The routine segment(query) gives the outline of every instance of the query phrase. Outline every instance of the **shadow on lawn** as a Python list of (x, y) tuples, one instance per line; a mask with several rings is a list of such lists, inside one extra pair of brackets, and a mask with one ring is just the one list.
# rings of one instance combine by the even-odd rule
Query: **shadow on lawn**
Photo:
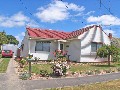
[(109, 65), (92, 65), (90, 66), (99, 67), (117, 67), (113, 65), (107, 66)]

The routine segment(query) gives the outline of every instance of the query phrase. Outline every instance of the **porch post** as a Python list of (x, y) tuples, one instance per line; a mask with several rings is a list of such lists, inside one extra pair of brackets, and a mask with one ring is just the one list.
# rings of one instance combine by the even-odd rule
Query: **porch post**
[(30, 39), (32, 38), (29, 38), (28, 43), (29, 55), (30, 53)]
[(58, 50), (60, 50), (60, 41), (58, 41)]

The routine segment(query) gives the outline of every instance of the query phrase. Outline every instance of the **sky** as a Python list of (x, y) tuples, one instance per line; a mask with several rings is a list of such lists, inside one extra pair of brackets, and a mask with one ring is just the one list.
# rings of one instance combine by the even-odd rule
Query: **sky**
[(41, 28), (48, 29), (58, 30), (63, 31), (70, 32), (87, 26), (95, 24), (97, 25), (101, 25), (103, 29), (106, 33), (112, 33), (114, 37), (120, 37), (120, 9), (119, 11), (120, 0), (4, 0), (0, 0), (0, 32), (4, 30), (6, 33), (6, 34), (15, 36), (20, 42), (20, 44), (25, 34), (26, 28), (27, 27)]

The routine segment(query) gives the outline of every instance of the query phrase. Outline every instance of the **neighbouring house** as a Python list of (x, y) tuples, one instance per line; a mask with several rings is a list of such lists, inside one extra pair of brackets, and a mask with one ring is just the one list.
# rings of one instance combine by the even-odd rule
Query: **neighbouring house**
[(28, 56), (28, 54), (33, 54), (33, 57), (39, 57), (41, 61), (42, 60), (54, 59), (55, 58), (53, 54), (53, 53), (56, 49), (60, 50), (64, 50), (69, 52), (66, 54), (70, 55), (70, 59), (71, 61), (84, 62), (99, 62), (107, 60), (108, 59), (102, 58), (96, 58), (95, 60), (96, 54), (97, 49), (101, 47), (103, 44), (110, 45), (111, 43), (112, 34), (111, 33), (108, 35), (103, 31), (101, 26), (95, 25), (92, 26), (90, 26), (74, 31), (70, 32), (66, 32), (48, 29), (33, 28), (27, 27), (26, 30), (25, 36), (22, 42), (21, 47), (21, 56), (24, 57)]

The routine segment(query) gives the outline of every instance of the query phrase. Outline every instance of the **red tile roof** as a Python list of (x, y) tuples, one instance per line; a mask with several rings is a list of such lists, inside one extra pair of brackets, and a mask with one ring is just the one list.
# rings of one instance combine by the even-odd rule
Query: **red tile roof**
[(27, 27), (26, 30), (28, 31), (28, 35), (31, 37), (37, 37), (47, 39), (47, 38), (51, 39), (49, 38), (53, 39), (51, 38), (56, 39), (67, 39), (76, 37), (80, 35), (94, 27), (96, 27), (94, 28), (98, 27), (102, 30), (101, 26), (94, 25), (92, 26), (91, 26), (84, 28), (71, 32), (65, 32), (53, 30), (48, 30), (50, 29), (46, 30), (48, 29), (33, 28)]

